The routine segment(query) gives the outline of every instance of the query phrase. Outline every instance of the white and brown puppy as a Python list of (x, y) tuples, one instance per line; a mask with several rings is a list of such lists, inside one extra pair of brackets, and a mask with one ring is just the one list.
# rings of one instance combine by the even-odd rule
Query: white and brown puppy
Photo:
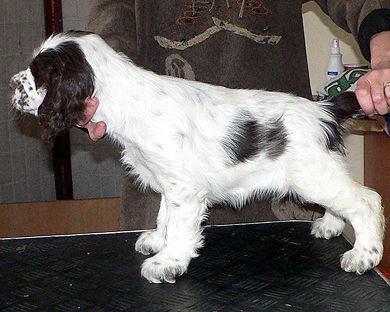
[(161, 193), (161, 205), (155, 230), (143, 233), (136, 243), (135, 249), (144, 254), (157, 253), (143, 262), (141, 274), (151, 282), (174, 282), (176, 277), (183, 274), (203, 244), (201, 224), (206, 215), (208, 206), (217, 202), (228, 202), (239, 208), (250, 198), (270, 194), (281, 197), (294, 195), (307, 202), (316, 203), (326, 208), (325, 216), (313, 222), (312, 235), (328, 238), (341, 234), (346, 220), (352, 224), (356, 235), (354, 247), (342, 256), (341, 266), (344, 270), (361, 274), (380, 263), (383, 251), (384, 220), (380, 196), (375, 192), (353, 181), (346, 167), (342, 124), (356, 108), (351, 106), (351, 93), (340, 97), (334, 103), (316, 103), (288, 94), (255, 90), (238, 90), (159, 75), (136, 66), (125, 56), (117, 53), (98, 36), (90, 33), (70, 32), (50, 37), (36, 51), (29, 67), (12, 77), (10, 86), (13, 91), (12, 104), (20, 111), (37, 115), (45, 128), (45, 139), (49, 141), (85, 118), (86, 99), (99, 99), (100, 103), (92, 120), (106, 122), (108, 135), (123, 147), (122, 160), (138, 178), (141, 184)]

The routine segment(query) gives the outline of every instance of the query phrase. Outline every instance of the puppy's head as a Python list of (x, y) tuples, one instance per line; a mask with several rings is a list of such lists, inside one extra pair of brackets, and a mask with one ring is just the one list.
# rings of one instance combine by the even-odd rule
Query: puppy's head
[(94, 73), (83, 52), (78, 43), (69, 36), (62, 35), (49, 38), (41, 47), (26, 70), (20, 72), (12, 77), (10, 81), (10, 88), (13, 93), (11, 103), (19, 111), (32, 114), (38, 116), (40, 122), (44, 129), (43, 134), (43, 139), (51, 144), (56, 136), (68, 130), (80, 121), (84, 119), (85, 101), (87, 98), (91, 97), (94, 91)]

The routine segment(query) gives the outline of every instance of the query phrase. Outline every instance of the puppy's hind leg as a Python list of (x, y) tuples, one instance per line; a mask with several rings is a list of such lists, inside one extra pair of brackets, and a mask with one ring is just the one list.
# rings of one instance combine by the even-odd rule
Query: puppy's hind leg
[(139, 237), (135, 245), (135, 250), (145, 255), (149, 255), (151, 253), (157, 253), (162, 249), (165, 242), (166, 234), (167, 212), (166, 205), (166, 201), (164, 195), (161, 195), (161, 201), (157, 219), (157, 225), (156, 229), (144, 232)]
[(166, 239), (162, 249), (154, 256), (145, 260), (142, 266), (141, 274), (149, 281), (155, 283), (165, 282), (174, 283), (176, 278), (186, 272), (188, 266), (191, 259), (198, 256), (197, 249), (201, 248), (203, 244), (203, 238), (201, 234), (201, 223), (204, 218), (206, 211), (206, 205), (205, 194), (202, 192), (198, 192), (175, 186), (175, 187), (165, 194), (167, 214), (167, 218)]
[(329, 157), (320, 163), (327, 165), (320, 168), (315, 166), (307, 167), (303, 170), (295, 171), (300, 173), (294, 178), (298, 181), (295, 185), (299, 194), (308, 201), (317, 203), (325, 207), (333, 216), (327, 215), (318, 224), (313, 226), (316, 234), (322, 231), (317, 230), (320, 226), (328, 228), (330, 223), (336, 223), (336, 229), (339, 225), (341, 231), (341, 223), (334, 216), (339, 216), (349, 221), (354, 229), (356, 239), (353, 248), (345, 253), (341, 259), (341, 267), (348, 272), (355, 272), (360, 275), (379, 264), (383, 254), (384, 220), (383, 209), (381, 203), (381, 198), (376, 192), (353, 181), (345, 170), (345, 166), (336, 158)]
[(317, 238), (322, 238), (329, 239), (338, 236), (342, 233), (345, 226), (345, 222), (343, 218), (335, 215), (328, 209), (325, 212), (324, 216), (315, 220), (312, 225), (311, 234)]
[(348, 272), (355, 272), (358, 274), (362, 274), (366, 271), (378, 265), (383, 255), (383, 243), (385, 223), (383, 212), (383, 208), (381, 204), (381, 198), (379, 194), (372, 190), (363, 186), (358, 186), (354, 193), (356, 194), (355, 207), (355, 211), (346, 209), (343, 213), (351, 223), (355, 232), (356, 240), (353, 249), (343, 254), (341, 261), (341, 267)]

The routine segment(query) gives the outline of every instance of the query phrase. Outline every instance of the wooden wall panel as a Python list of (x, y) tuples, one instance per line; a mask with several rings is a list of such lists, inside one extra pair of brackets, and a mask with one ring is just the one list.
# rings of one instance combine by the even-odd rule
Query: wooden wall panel
[(110, 198), (108, 199), (78, 200), (54, 201), (50, 202), (28, 203), (0, 204), (0, 237), (9, 237), (32, 236), (60, 234), (81, 233), (119, 231), (120, 198)]
[(385, 254), (380, 267), (390, 274), (390, 197), (390, 139), (385, 133), (366, 132), (364, 138), (365, 160), (364, 159), (365, 165), (365, 185), (373, 188), (380, 193), (383, 199), (383, 203), (385, 208), (385, 215), (387, 223), (385, 242)]

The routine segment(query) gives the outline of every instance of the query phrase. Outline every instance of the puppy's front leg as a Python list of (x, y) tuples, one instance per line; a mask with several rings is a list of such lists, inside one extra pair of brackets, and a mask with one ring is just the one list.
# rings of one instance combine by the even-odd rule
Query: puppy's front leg
[(201, 192), (191, 191), (181, 188), (174, 187), (170, 192), (165, 194), (167, 218), (166, 239), (162, 250), (154, 256), (145, 260), (142, 266), (141, 274), (151, 282), (156, 283), (165, 282), (174, 283), (176, 276), (179, 276), (186, 272), (188, 266), (191, 259), (197, 256), (197, 249), (202, 247), (203, 238), (201, 232), (201, 224), (206, 212), (206, 206), (205, 193)]
[(137, 240), (135, 246), (135, 250), (145, 255), (149, 255), (151, 253), (157, 253), (162, 249), (165, 242), (166, 234), (167, 219), (167, 215), (166, 200), (164, 195), (161, 195), (161, 200), (160, 207), (157, 219), (157, 228), (154, 230), (147, 231), (141, 234)]

